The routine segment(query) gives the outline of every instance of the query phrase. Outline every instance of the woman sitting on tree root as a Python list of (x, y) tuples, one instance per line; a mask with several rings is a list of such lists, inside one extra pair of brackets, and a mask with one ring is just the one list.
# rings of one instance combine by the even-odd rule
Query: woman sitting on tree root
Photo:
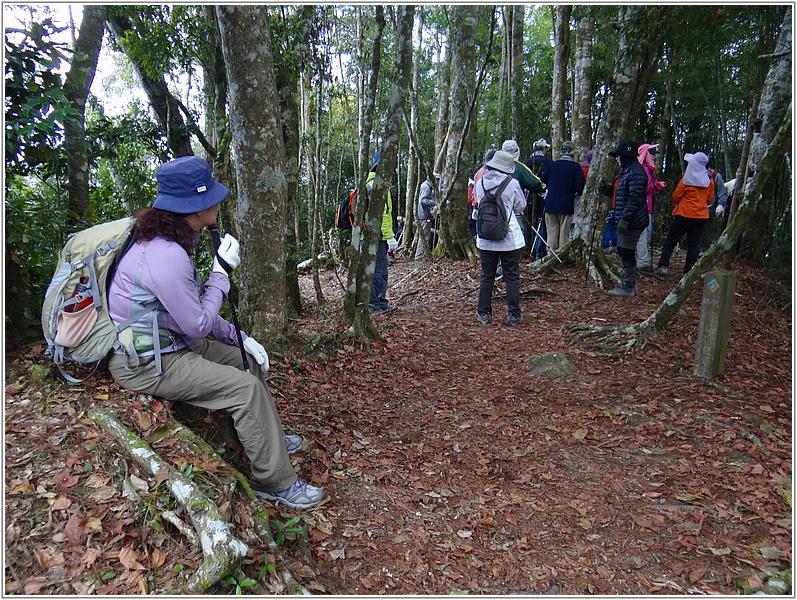
[(199, 280), (191, 255), (199, 241), (198, 232), (204, 227), (215, 225), (220, 203), (229, 193), (228, 188), (213, 179), (207, 162), (195, 155), (173, 160), (162, 165), (156, 173), (159, 193), (152, 208), (140, 212), (132, 229), (130, 246), (120, 261), (109, 286), (108, 299), (110, 317), (119, 324), (136, 314), (142, 315), (134, 324), (120, 332), (119, 340), (139, 359), (131, 366), (123, 354), (110, 354), (109, 369), (114, 379), (125, 388), (211, 410), (225, 409), (233, 418), (238, 436), (251, 462), (252, 488), (258, 497), (283, 503), (295, 509), (312, 508), (324, 498), (323, 490), (299, 481), (288, 455), (302, 449), (302, 437), (286, 436), (265, 379), (269, 364), (267, 352), (256, 340), (241, 332), (242, 345), (251, 360), (260, 366), (253, 375), (244, 370), (236, 328), (218, 314), (230, 288), (229, 272), (239, 265), (238, 242), (228, 234), (221, 243), (213, 262), (213, 271), (204, 286)]

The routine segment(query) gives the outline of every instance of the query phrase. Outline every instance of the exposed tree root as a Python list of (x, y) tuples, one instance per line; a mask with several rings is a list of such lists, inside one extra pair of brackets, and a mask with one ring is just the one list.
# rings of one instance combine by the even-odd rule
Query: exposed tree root
[(246, 555), (248, 548), (244, 543), (231, 535), (232, 524), (223, 519), (217, 506), (194, 485), (194, 483), (162, 459), (138, 436), (127, 428), (109, 411), (97, 409), (90, 409), (87, 414), (101, 428), (113, 437), (127, 452), (134, 461), (152, 477), (167, 474), (165, 481), (173, 497), (182, 505), (196, 532), (204, 555), (204, 560), (202, 565), (188, 582), (188, 589), (196, 593), (202, 593), (226, 576), (239, 570), (240, 560)]
[(613, 354), (628, 354), (633, 351), (641, 351), (650, 346), (658, 348), (657, 344), (653, 343), (647, 336), (649, 328), (647, 321), (631, 325), (609, 326), (601, 326), (580, 324), (568, 325), (567, 329), (575, 334), (568, 344), (572, 345), (583, 340), (592, 340), (587, 347), (604, 351)]

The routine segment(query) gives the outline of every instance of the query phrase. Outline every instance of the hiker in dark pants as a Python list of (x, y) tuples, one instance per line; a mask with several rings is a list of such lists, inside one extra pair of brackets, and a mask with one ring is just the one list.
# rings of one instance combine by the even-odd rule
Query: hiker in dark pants
[(672, 222), (662, 249), (656, 273), (660, 275), (666, 275), (672, 253), (683, 236), (687, 235), (687, 253), (683, 273), (687, 273), (699, 259), (701, 237), (710, 217), (708, 207), (714, 200), (714, 181), (710, 178), (707, 168), (709, 157), (703, 151), (694, 154), (686, 153), (684, 159), (688, 163), (684, 176), (679, 182), (673, 194), (674, 205)]
[(648, 179), (646, 172), (638, 160), (638, 145), (630, 140), (622, 140), (609, 155), (616, 158), (621, 170), (615, 187), (614, 200), (614, 215), (618, 233), (617, 252), (622, 261), (624, 272), (621, 284), (618, 288), (608, 291), (608, 295), (615, 297), (632, 298), (637, 296), (636, 282), (637, 278), (636, 248), (640, 236), (649, 223), (646, 195)]
[[(523, 211), (526, 206), (526, 200), (519, 183), (512, 178), (507, 184), (498, 200), (503, 203), (508, 219), (508, 232), (502, 240), (492, 240), (481, 238), (482, 230), (477, 235), (477, 246), (480, 252), (481, 266), (477, 321), (486, 326), (492, 324), (492, 294), (499, 259), (503, 267), (503, 274), (506, 287), (506, 295), (508, 314), (506, 325), (515, 326), (523, 321), (520, 305), (520, 251), (525, 245), (523, 231), (514, 215)], [(485, 190), (492, 191), (498, 189), (516, 168), (511, 154), (503, 151), (497, 151), (492, 159), (485, 164), (489, 171), (477, 182), (475, 188), (478, 206), (477, 210), (483, 210), (481, 205), (485, 197)]]
[[(373, 314), (390, 315), (397, 311), (398, 307), (390, 305), (386, 297), (388, 286), (388, 252), (393, 252), (399, 247), (393, 229), (393, 203), (389, 188), (381, 221), (381, 238), (378, 245), (377, 256), (369, 303), (369, 309)], [(381, 157), (381, 151), (377, 151), (374, 156), (372, 166), (366, 181), (367, 188), (370, 194), (376, 175), (376, 170)]]

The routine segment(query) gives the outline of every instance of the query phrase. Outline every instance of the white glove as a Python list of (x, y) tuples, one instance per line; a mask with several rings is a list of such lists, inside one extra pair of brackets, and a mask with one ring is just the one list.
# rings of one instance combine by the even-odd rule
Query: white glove
[(436, 203), (435, 206), (430, 209), (431, 214), (435, 217), (436, 217), (439, 215), (440, 211), (440, 209), (438, 205)]
[(221, 241), (220, 246), (214, 258), (212, 271), (226, 274), (228, 273), (219, 261), (219, 257), (228, 265), (231, 271), (238, 267), (240, 263), (239, 248), (239, 242), (228, 233), (224, 237)]
[(716, 217), (721, 218), (723, 217), (725, 210), (725, 209), (724, 205), (717, 205), (715, 213)]
[(268, 372), (270, 365), (268, 355), (264, 347), (252, 337), (247, 337), (243, 344), (244, 350), (250, 354), (257, 362), (260, 366), (263, 372)]
[(396, 237), (392, 237), (387, 240), (388, 248), (389, 252), (394, 252), (398, 247), (398, 243), (395, 238)]

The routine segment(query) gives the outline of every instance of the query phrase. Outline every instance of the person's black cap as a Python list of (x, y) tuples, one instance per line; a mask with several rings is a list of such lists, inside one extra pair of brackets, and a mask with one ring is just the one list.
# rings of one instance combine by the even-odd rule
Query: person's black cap
[(638, 153), (638, 144), (637, 144), (631, 140), (626, 139), (621, 141), (615, 149), (609, 153), (612, 157), (621, 156), (637, 157)]

